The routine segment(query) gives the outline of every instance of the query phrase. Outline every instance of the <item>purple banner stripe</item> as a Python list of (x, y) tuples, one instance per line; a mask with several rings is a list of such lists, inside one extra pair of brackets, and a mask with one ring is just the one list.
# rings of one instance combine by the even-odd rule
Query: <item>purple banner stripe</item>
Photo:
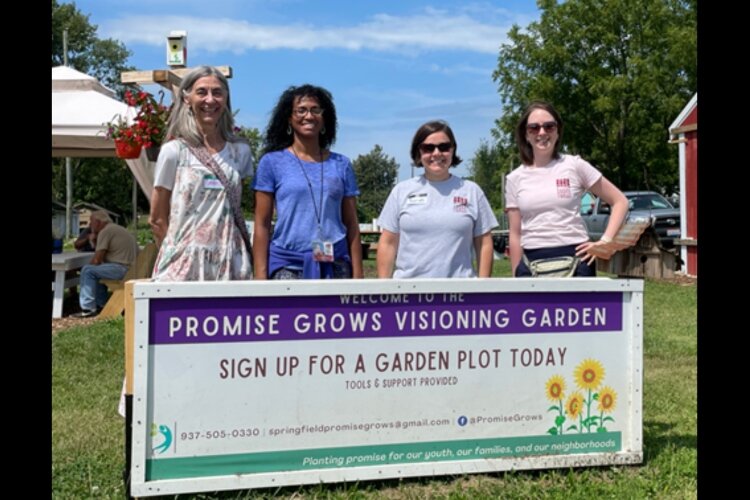
[(150, 299), (150, 344), (169, 344), (290, 340), (356, 339), (422, 336), (451, 336), (485, 334), (517, 334), (618, 331), (622, 329), (622, 292), (608, 292), (550, 293), (506, 293), (412, 294), (212, 298)]

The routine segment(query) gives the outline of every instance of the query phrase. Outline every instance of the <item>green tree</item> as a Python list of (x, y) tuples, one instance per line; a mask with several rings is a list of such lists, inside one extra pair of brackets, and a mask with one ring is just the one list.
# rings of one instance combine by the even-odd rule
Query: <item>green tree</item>
[[(131, 53), (122, 43), (112, 39), (100, 39), (97, 35), (97, 26), (89, 23), (89, 16), (79, 11), (73, 3), (60, 4), (56, 0), (52, 0), (52, 67), (63, 65), (63, 30), (68, 29), (68, 66), (97, 78), (106, 86), (116, 91), (122, 96), (126, 87), (120, 83), (120, 72), (135, 69), (125, 63)], [(73, 162), (73, 202), (86, 201), (95, 203), (124, 216), (126, 224), (129, 220), (132, 208), (131, 202), (133, 177), (124, 161), (116, 158), (75, 158)], [(52, 198), (61, 201), (65, 201), (65, 176), (64, 159), (57, 158), (51, 160), (52, 180)], [(146, 197), (139, 189), (138, 207), (146, 212), (150, 206)]]
[(377, 217), (381, 211), (387, 197), (396, 182), (399, 165), (395, 159), (384, 154), (381, 145), (376, 145), (367, 155), (360, 155), (353, 161), (353, 167), (361, 194), (358, 200), (358, 216), (361, 221), (365, 222)]
[(96, 35), (97, 26), (89, 23), (89, 15), (84, 14), (77, 9), (74, 3), (59, 4), (56, 0), (52, 0), (52, 67), (63, 65), (63, 30), (68, 29), (68, 66), (77, 70), (95, 77), (106, 86), (118, 92), (121, 98), (126, 88), (120, 81), (120, 72), (125, 71), (131, 71), (135, 68), (126, 64), (127, 59), (133, 54), (120, 42), (113, 39), (101, 39)]
[[(259, 129), (252, 127), (247, 127), (241, 126), (236, 131), (237, 135), (244, 138), (249, 142), (254, 161), (256, 169), (261, 156), (262, 146), (262, 137)], [(246, 218), (251, 218), (254, 208), (254, 194), (251, 188), (252, 178), (245, 179), (243, 187), (243, 193), (241, 205)]]
[(563, 144), (567, 152), (581, 155), (598, 167), (622, 189), (663, 187), (669, 190), (678, 184), (677, 154), (675, 148), (669, 145), (667, 128), (697, 89), (696, 0), (571, 0), (559, 3), (555, 0), (538, 0), (541, 18), (524, 28), (514, 25), (508, 35), (509, 43), (501, 45), (498, 68), (493, 74), (503, 103), (503, 113), (493, 132), (504, 160), (512, 158), (513, 130), (523, 108), (530, 100), (541, 99), (554, 103), (565, 121)]
[(492, 208), (498, 210), (503, 207), (504, 202), (503, 183), (503, 175), (509, 173), (510, 167), (510, 162), (505, 161), (505, 155), (500, 146), (496, 143), (482, 140), (479, 147), (475, 152), (469, 169), (473, 181), (477, 183), (483, 190)]
[(255, 161), (256, 166), (262, 153), (262, 137), (259, 128), (241, 126), (235, 129), (235, 133), (249, 142), (254, 161)]
[[(74, 203), (81, 201), (91, 202), (104, 207), (123, 216), (121, 220), (128, 224), (132, 217), (132, 190), (133, 176), (124, 160), (117, 158), (73, 158), (73, 171), (74, 181), (72, 187), (72, 198)], [(52, 162), (52, 198), (61, 202), (65, 202), (65, 159), (56, 157)], [(147, 213), (150, 206), (149, 202), (142, 190), (138, 187), (137, 207), (141, 213)]]

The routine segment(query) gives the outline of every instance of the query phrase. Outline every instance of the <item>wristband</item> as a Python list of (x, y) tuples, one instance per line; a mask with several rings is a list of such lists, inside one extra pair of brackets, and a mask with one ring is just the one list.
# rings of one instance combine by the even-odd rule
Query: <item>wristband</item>
[(600, 238), (600, 242), (601, 241), (605, 243), (610, 243), (612, 242), (612, 238), (607, 236), (603, 234)]

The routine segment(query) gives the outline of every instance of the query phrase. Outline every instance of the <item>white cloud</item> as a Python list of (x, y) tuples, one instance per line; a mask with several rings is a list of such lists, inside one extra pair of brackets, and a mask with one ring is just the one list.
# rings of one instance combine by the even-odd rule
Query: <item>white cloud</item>
[(442, 66), (433, 62), (428, 69), (433, 72), (445, 75), (454, 75), (460, 73), (465, 73), (479, 75), (486, 77), (492, 74), (494, 67), (489, 68), (485, 67), (474, 66), (466, 64), (460, 64), (453, 66)]
[(367, 89), (353, 89), (349, 97), (362, 98), (378, 102), (380, 110), (363, 118), (355, 114), (340, 113), (339, 118), (339, 133), (335, 149), (344, 154), (350, 155), (352, 160), (359, 154), (366, 154), (376, 144), (381, 144), (386, 154), (393, 156), (400, 165), (399, 180), (407, 179), (412, 172), (409, 155), (410, 142), (416, 129), (428, 120), (443, 119), (449, 122), (457, 136), (461, 156), (464, 160), (454, 173), (460, 176), (468, 175), (470, 161), (482, 138), (488, 138), (500, 111), (499, 97), (494, 94), (479, 95), (465, 98), (437, 98), (431, 95), (405, 89), (394, 89), (386, 93), (373, 92)]
[(413, 15), (401, 16), (378, 14), (354, 26), (337, 26), (321, 27), (303, 24), (286, 24), (282, 25), (256, 24), (244, 20), (183, 16), (127, 16), (102, 22), (100, 28), (105, 36), (116, 38), (128, 44), (164, 45), (165, 26), (173, 26), (189, 31), (190, 45), (210, 52), (225, 51), (240, 53), (250, 49), (257, 50), (291, 49), (296, 50), (341, 49), (356, 51), (363, 50), (386, 52), (464, 51), (487, 54), (496, 54), (511, 25), (519, 20), (506, 11), (494, 10), (488, 22), (482, 13), (489, 13), (477, 8), (451, 12), (429, 8)]

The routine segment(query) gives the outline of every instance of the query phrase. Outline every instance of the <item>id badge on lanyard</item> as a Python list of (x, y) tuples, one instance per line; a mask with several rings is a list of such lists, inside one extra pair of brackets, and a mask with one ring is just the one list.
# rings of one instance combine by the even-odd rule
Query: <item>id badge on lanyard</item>
[(334, 262), (334, 256), (333, 243), (330, 241), (325, 241), (318, 239), (312, 241), (312, 246), (313, 260), (320, 262)]
[(323, 238), (322, 223), (323, 211), (324, 162), (321, 156), (320, 167), (320, 190), (319, 199), (320, 209), (316, 204), (311, 181), (292, 144), (292, 151), (307, 182), (310, 192), (311, 198), (317, 221), (317, 237), (311, 241), (312, 255), (314, 261), (321, 262), (334, 262), (334, 246), (332, 241)]

